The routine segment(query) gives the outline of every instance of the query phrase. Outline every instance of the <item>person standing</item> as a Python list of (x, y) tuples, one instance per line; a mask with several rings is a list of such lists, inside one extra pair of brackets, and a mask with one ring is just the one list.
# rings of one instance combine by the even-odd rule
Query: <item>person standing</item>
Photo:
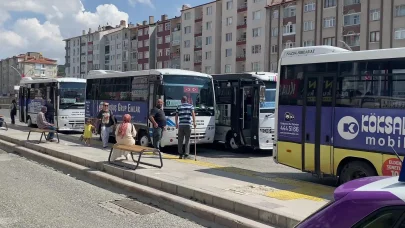
[(111, 131), (111, 125), (112, 127), (115, 123), (115, 119), (112, 113), (109, 109), (109, 104), (105, 102), (104, 101), (102, 110), (98, 113), (97, 119), (100, 121), (101, 121), (101, 135), (103, 146), (103, 148), (107, 148), (108, 147), (109, 135)]
[(11, 123), (14, 124), (15, 124), (15, 117), (17, 114), (17, 105), (16, 100), (13, 99), (11, 104), (10, 107), (10, 111)]
[[(196, 127), (195, 116), (194, 110), (194, 106), (193, 105), (188, 103), (187, 101), (187, 97), (183, 95), (181, 102), (183, 103), (177, 107), (176, 111), (176, 115), (175, 119), (176, 123), (176, 127), (178, 130), (178, 147), (179, 159), (185, 158), (189, 158), (190, 146), (190, 142), (189, 142), (191, 134), (191, 128), (193, 124), (195, 130)], [(183, 141), (185, 141), (185, 154), (183, 151)]]
[(159, 149), (160, 149), (160, 143), (163, 133), (164, 130), (165, 132), (166, 124), (166, 118), (165, 114), (163, 110), (163, 100), (158, 98), (156, 107), (151, 110), (149, 118), (153, 125), (153, 144), (154, 148)]
[(46, 118), (49, 123), (53, 124), (54, 122), (54, 107), (52, 103), (52, 100), (51, 99), (47, 99), (47, 101), (45, 105), (47, 108), (47, 113), (45, 115)]
[[(45, 129), (52, 130), (56, 130), (56, 129), (53, 124), (50, 123), (46, 120), (45, 115), (47, 111), (47, 107), (45, 106), (44, 105), (41, 109), (41, 110), (37, 115), (37, 125), (39, 129)], [(50, 131), (47, 137), (47, 141), (54, 141), (54, 133)]]

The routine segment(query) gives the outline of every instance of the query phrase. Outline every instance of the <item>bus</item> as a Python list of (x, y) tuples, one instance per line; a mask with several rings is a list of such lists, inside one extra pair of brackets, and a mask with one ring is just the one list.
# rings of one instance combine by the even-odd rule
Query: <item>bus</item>
[(194, 105), (196, 117), (196, 130), (191, 133), (190, 141), (193, 143), (212, 143), (214, 139), (215, 129), (215, 102), (213, 81), (211, 75), (191, 71), (176, 69), (153, 69), (155, 70), (132, 71), (121, 72), (104, 70), (98, 70), (90, 71), (87, 78), (86, 99), (86, 118), (95, 118), (101, 109), (102, 102), (108, 102), (110, 109), (120, 123), (124, 114), (130, 114), (132, 117), (132, 121), (137, 131), (137, 136), (136, 140), (139, 145), (148, 146), (152, 140), (152, 133), (153, 127), (148, 117), (151, 109), (156, 106), (157, 99), (162, 99), (164, 103), (164, 110), (167, 120), (167, 126), (161, 141), (161, 147), (176, 145), (178, 140), (177, 135), (178, 132), (175, 125), (176, 107), (181, 104), (181, 99), (184, 95), (188, 97), (188, 102)]
[(217, 107), (215, 141), (225, 143), (226, 147), (232, 150), (237, 150), (241, 147), (248, 147), (255, 149), (269, 150), (273, 149), (274, 127), (274, 117), (277, 73), (261, 72), (248, 72), (246, 73), (222, 74), (213, 75), (216, 91), (215, 95)]
[(276, 100), (276, 116), (277, 120), (274, 158), (276, 162), (313, 174), (319, 177), (329, 176), (336, 177), (340, 184), (358, 178), (377, 175), (392, 176), (397, 175), (402, 165), (398, 157), (405, 155), (405, 48), (399, 48), (359, 51), (353, 52), (340, 48), (327, 46), (291, 48), (283, 51), (279, 64), (279, 71), (278, 92)]
[(50, 99), (55, 111), (54, 114), (54, 122), (59, 131), (84, 131), (84, 110), (85, 106), (84, 104), (86, 83), (86, 79), (68, 78), (37, 78), (25, 77), (21, 79), (20, 84), (18, 97), (19, 101), (19, 121), (25, 123), (30, 127), (36, 125), (37, 114), (40, 110), (42, 106), (46, 104), (47, 100)]

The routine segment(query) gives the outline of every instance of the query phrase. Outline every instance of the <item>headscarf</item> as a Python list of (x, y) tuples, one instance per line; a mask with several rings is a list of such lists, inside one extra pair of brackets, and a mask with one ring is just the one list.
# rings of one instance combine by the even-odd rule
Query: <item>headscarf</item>
[(126, 131), (128, 127), (129, 125), (130, 127), (131, 116), (129, 114), (125, 114), (123, 117), (123, 123), (120, 124), (122, 125), (120, 125), (118, 133), (121, 137), (122, 139), (125, 135)]

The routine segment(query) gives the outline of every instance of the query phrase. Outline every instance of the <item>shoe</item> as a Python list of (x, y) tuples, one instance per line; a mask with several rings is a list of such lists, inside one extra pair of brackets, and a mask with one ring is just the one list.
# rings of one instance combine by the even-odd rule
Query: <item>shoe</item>
[(51, 142), (55, 142), (57, 140), (53, 139), (47, 139), (47, 141)]
[(191, 159), (191, 156), (189, 155), (185, 155), (184, 154), (183, 159)]
[(183, 156), (181, 155), (180, 154), (179, 159), (183, 159)]

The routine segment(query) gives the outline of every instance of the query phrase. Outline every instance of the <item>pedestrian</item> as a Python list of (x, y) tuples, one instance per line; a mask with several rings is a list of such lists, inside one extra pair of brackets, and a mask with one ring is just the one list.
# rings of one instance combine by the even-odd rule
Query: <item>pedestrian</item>
[(11, 123), (14, 124), (15, 124), (15, 117), (17, 114), (17, 104), (15, 99), (13, 99), (11, 104), (10, 107), (10, 111)]
[[(189, 155), (190, 149), (190, 144), (191, 128), (193, 124), (195, 130), (196, 127), (195, 116), (194, 110), (194, 106), (193, 105), (188, 103), (187, 100), (188, 100), (186, 96), (183, 96), (181, 100), (182, 104), (177, 107), (176, 111), (176, 115), (175, 119), (176, 123), (176, 127), (178, 130), (178, 147), (179, 159), (185, 158), (189, 158), (191, 156)], [(185, 141), (185, 154), (183, 151), (183, 141)]]
[(85, 145), (90, 146), (91, 144), (92, 133), (95, 129), (95, 128), (92, 124), (90, 117), (86, 122), (84, 127), (83, 140), (85, 144)]
[[(37, 115), (37, 125), (39, 129), (45, 129), (52, 130), (56, 130), (56, 129), (53, 124), (50, 123), (46, 120), (45, 115), (47, 111), (47, 107), (45, 106), (44, 105), (41, 109), (41, 110)], [(54, 140), (54, 134), (53, 132), (49, 132), (49, 133), (46, 140), (49, 141), (53, 142)]]
[(47, 99), (47, 101), (45, 105), (47, 108), (47, 113), (45, 115), (46, 118), (49, 123), (54, 124), (54, 106), (51, 99)]
[(104, 101), (102, 109), (98, 114), (97, 118), (101, 123), (101, 135), (103, 146), (103, 148), (107, 148), (108, 147), (109, 135), (111, 131), (111, 126), (115, 125), (115, 119), (112, 113), (109, 109), (109, 104), (105, 102)]
[[(115, 135), (116, 139), (118, 145), (135, 145), (135, 138), (137, 133), (135, 128), (133, 124), (131, 122), (131, 115), (127, 114), (126, 113), (123, 117), (123, 122), (119, 124), (118, 125), (115, 131)], [(128, 158), (129, 152), (120, 150), (114, 149), (113, 153), (110, 159), (113, 160), (123, 155), (124, 155), (127, 160)]]
[(156, 106), (151, 110), (149, 118), (153, 125), (153, 144), (154, 148), (159, 149), (160, 149), (160, 144), (163, 133), (164, 130), (165, 132), (166, 124), (166, 118), (165, 114), (163, 110), (163, 100), (158, 98)]

